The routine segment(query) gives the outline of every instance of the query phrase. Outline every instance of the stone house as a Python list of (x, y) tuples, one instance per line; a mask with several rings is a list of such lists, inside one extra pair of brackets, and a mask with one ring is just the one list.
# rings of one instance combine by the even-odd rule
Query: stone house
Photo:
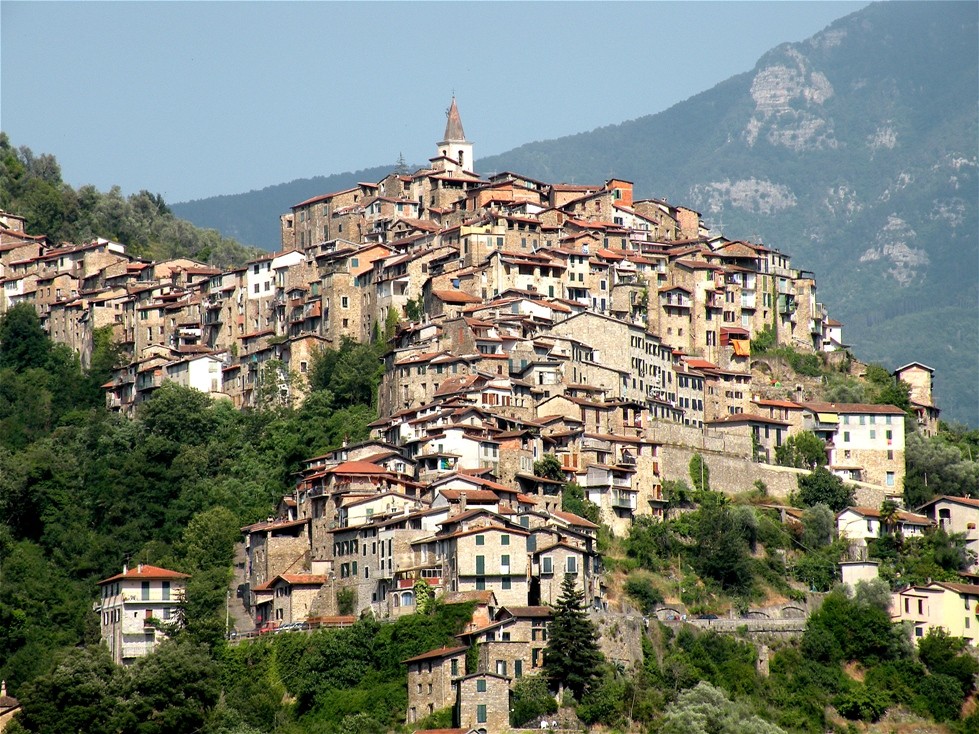
[(468, 645), (442, 647), (402, 661), (407, 666), (408, 694), (407, 724), (411, 724), (433, 713), (455, 705), (457, 698), (457, 679), (465, 675)]
[(461, 677), (456, 682), (458, 699), (456, 708), (457, 720), (461, 727), (489, 734), (507, 732), (509, 727), (510, 678), (490, 672), (480, 672)]
[(258, 608), (256, 616), (257, 623), (269, 621), (278, 626), (289, 623), (306, 621), (322, 586), (328, 582), (328, 576), (320, 574), (298, 573), (279, 574), (265, 585), (271, 592), (271, 600), (265, 604), (268, 609)]
[(736, 431), (747, 429), (750, 433), (755, 453), (754, 460), (771, 464), (775, 463), (776, 451), (785, 441), (789, 433), (789, 422), (772, 419), (761, 415), (746, 413), (737, 413), (722, 418), (706, 422), (710, 428), (723, 431), (732, 430)]
[(528, 591), (528, 560), (526, 544), (527, 531), (518, 528), (490, 525), (436, 535), (436, 555), (442, 558), (445, 570), (446, 586), (448, 591), (474, 591), (491, 590), (501, 605), (526, 603)]
[[(308, 518), (292, 519), (270, 519), (241, 528), (244, 537), (245, 551), (247, 559), (246, 576), (250, 590), (263, 586), (281, 574), (297, 573), (309, 568), (310, 560), (310, 535)], [(254, 604), (254, 599), (246, 593), (244, 597), (246, 608)]]
[(907, 384), (910, 388), (910, 400), (918, 425), (925, 435), (932, 436), (937, 435), (940, 411), (933, 401), (934, 379), (934, 369), (919, 362), (912, 362), (896, 369), (893, 374), (896, 379)]
[(905, 414), (899, 407), (882, 405), (821, 403), (803, 403), (803, 429), (812, 431), (826, 443), (829, 470), (845, 479), (858, 480), (885, 487), (886, 491), (897, 492), (903, 483), (905, 468)]

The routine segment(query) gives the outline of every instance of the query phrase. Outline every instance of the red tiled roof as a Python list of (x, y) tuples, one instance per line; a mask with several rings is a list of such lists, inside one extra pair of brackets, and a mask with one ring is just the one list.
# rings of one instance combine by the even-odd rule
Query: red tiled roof
[(425, 660), (443, 658), (463, 652), (468, 650), (468, 646), (456, 646), (452, 647), (444, 646), (443, 647), (403, 660), (402, 663), (410, 663)]
[(98, 582), (99, 585), (119, 580), (161, 580), (184, 579), (191, 578), (188, 574), (178, 572), (146, 564), (140, 564), (136, 567)]
[(321, 585), (326, 583), (328, 577), (324, 575), (302, 574), (281, 574), (271, 581), (274, 585), (275, 579), (281, 579), (291, 585)]
[(475, 489), (457, 490), (446, 489), (440, 490), (440, 494), (446, 499), (451, 502), (459, 501), (464, 493), (467, 502), (495, 502), (499, 501), (498, 495), (494, 492), (490, 490)]
[(387, 474), (388, 470), (382, 467), (372, 463), (364, 461), (350, 461), (339, 464), (323, 473), (342, 474)]
[(842, 403), (809, 402), (801, 404), (802, 406), (815, 412), (822, 413), (859, 414), (886, 414), (903, 415), (904, 411), (902, 409), (892, 405), (860, 404), (856, 403), (850, 404)]
[(573, 513), (557, 510), (551, 510), (551, 514), (556, 517), (563, 520), (569, 524), (584, 528), (597, 529), (599, 526), (584, 518)]

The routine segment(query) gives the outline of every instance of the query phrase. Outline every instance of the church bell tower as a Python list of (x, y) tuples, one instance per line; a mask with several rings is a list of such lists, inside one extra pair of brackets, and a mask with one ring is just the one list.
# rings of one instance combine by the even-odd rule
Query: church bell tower
[(455, 97), (453, 96), (450, 106), (447, 111), (447, 121), (443, 140), (438, 143), (438, 158), (447, 159), (440, 162), (448, 170), (473, 171), (473, 144), (466, 139)]

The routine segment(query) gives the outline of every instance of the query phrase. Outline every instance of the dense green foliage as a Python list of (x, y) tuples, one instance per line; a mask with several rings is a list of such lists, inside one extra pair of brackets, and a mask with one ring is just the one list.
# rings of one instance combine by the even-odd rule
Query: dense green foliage
[(798, 480), (798, 498), (803, 506), (810, 507), (819, 504), (826, 504), (834, 513), (854, 504), (854, 490), (852, 486), (846, 485), (840, 477), (830, 472), (824, 467), (819, 467), (806, 475), (799, 475)]
[(582, 487), (574, 483), (567, 483), (562, 490), (562, 495), (561, 510), (572, 513), (584, 518), (596, 524), (600, 523), (600, 508), (592, 502), (588, 500)]
[(789, 436), (786, 441), (776, 448), (775, 457), (777, 465), (799, 468), (813, 469), (826, 464), (827, 460), (825, 442), (820, 439), (813, 433), (809, 431), (802, 432)]
[(881, 578), (891, 583), (895, 588), (907, 584), (923, 584), (929, 581), (961, 581), (959, 573), (968, 569), (974, 561), (973, 554), (967, 550), (964, 536), (955, 534), (951, 535), (940, 529), (931, 529), (921, 536), (904, 538), (899, 534), (889, 534), (869, 542), (869, 556), (882, 562), (879, 569)]
[(97, 618), (90, 612), (96, 581), (118, 572), (126, 559), (165, 566), (191, 574), (184, 612), (190, 641), (214, 646), (226, 632), (223, 607), (230, 576), (232, 550), (242, 525), (267, 516), (289, 486), (301, 460), (339, 445), (345, 437), (362, 438), (375, 414), (370, 405), (350, 404), (337, 411), (330, 391), (314, 391), (301, 407), (239, 412), (226, 401), (214, 403), (200, 393), (168, 383), (159, 388), (132, 421), (106, 412), (100, 384), (106, 380), (117, 356), (107, 334), (98, 334), (91, 368), (82, 371), (75, 355), (45, 337), (30, 306), (17, 306), (0, 318), (0, 558), (0, 674), (14, 690), (52, 668), (60, 649), (98, 641)]
[(0, 209), (26, 217), (26, 229), (29, 234), (46, 236), (52, 243), (70, 242), (80, 243), (103, 237), (126, 245), (131, 254), (160, 260), (181, 256), (223, 267), (243, 263), (260, 253), (219, 234), (216, 230), (203, 230), (175, 216), (159, 195), (144, 191), (125, 197), (117, 186), (104, 193), (89, 185), (74, 189), (62, 180), (60, 167), (54, 156), (48, 154), (36, 155), (26, 146), (15, 150), (5, 133), (0, 133)]
[(904, 482), (904, 495), (906, 504), (910, 507), (917, 507), (937, 495), (966, 496), (979, 496), (979, 430), (942, 423), (938, 437), (928, 438), (916, 432), (908, 434), (906, 441), (906, 461), (907, 471)]
[(516, 681), (513, 687), (512, 703), (510, 721), (513, 726), (520, 726), (546, 714), (551, 714), (557, 711), (557, 702), (549, 690), (546, 678), (539, 676), (527, 676)]

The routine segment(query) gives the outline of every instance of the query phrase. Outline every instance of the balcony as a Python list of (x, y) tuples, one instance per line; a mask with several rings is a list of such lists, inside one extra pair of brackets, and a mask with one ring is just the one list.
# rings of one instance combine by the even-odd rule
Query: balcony
[(610, 503), (613, 508), (633, 510), (635, 509), (635, 497), (634, 493), (628, 492), (619, 492), (617, 491), (610, 494)]

